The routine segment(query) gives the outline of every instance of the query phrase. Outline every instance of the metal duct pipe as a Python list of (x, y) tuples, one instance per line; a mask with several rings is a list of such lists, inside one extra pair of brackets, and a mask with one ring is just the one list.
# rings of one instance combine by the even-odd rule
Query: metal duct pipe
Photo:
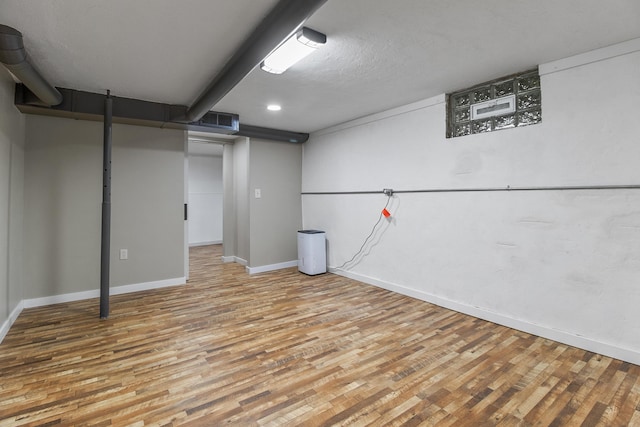
[(207, 88), (187, 111), (184, 120), (188, 122), (198, 121), (247, 75), (270, 53), (292, 34), (299, 29), (306, 20), (320, 7), (328, 0), (281, 0), (271, 11), (227, 63), (222, 70), (212, 81)]
[(309, 133), (302, 133), (276, 129), (240, 124), (239, 130), (235, 135), (253, 138), (258, 138), (284, 142), (297, 143), (303, 143), (307, 141), (309, 137)]
[(27, 54), (23, 44), (22, 34), (13, 28), (0, 24), (0, 62), (17, 78), (22, 82), (41, 100), (44, 105), (51, 106), (60, 104), (63, 98), (60, 92), (46, 81), (34, 66), (27, 61)]

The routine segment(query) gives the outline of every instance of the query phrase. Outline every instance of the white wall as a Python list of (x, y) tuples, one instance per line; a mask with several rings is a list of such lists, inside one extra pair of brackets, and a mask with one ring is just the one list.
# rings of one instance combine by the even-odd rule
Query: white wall
[(192, 246), (221, 243), (223, 239), (223, 160), (222, 156), (217, 156), (201, 154), (189, 154), (188, 186), (189, 190), (189, 245)]
[[(395, 195), (391, 202), (392, 221), (385, 221), (363, 259), (344, 274), (355, 278), (474, 315), (640, 364), (640, 335), (636, 334), (640, 318), (640, 287), (640, 189), (575, 191), (407, 193)], [(303, 192), (315, 192), (395, 189), (400, 190), (543, 186), (640, 184), (638, 139), (640, 106), (640, 41), (625, 44), (623, 55), (617, 47), (541, 66), (543, 122), (538, 125), (446, 140), (444, 95), (319, 132), (305, 144), (303, 159)], [(327, 230), (330, 265), (336, 267), (353, 256), (376, 221), (387, 197), (380, 195), (303, 195), (303, 227)]]
[[(29, 268), (25, 269), (25, 298), (36, 304), (56, 302), (61, 295), (88, 295), (82, 292), (98, 290), (100, 282), (100, 237), (102, 186), (102, 123), (38, 116), (27, 116), (25, 167), (25, 258), (29, 260)], [(113, 124), (112, 184), (111, 273), (111, 287), (160, 283), (184, 283), (184, 233), (183, 226), (184, 166), (183, 162), (185, 134), (181, 131)], [(128, 260), (119, 260), (119, 249), (128, 249)]]
[(24, 171), (24, 142), (25, 122), (23, 117), (13, 105), (14, 82), (4, 68), (0, 66), (0, 340), (1, 342), (20, 311), (23, 291), (22, 270), (22, 230)]

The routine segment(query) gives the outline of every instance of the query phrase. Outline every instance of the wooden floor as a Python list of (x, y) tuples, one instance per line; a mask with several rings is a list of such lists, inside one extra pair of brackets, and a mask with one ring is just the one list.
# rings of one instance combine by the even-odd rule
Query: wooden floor
[(202, 425), (206, 426), (299, 425), (320, 426), (325, 425), (552, 426), (640, 425), (640, 367), (533, 336), (331, 274), (308, 277), (293, 268), (249, 277), (238, 264), (221, 264), (219, 246), (193, 248), (191, 278), (187, 285), (111, 297), (111, 317), (104, 321), (98, 320), (99, 304), (97, 299), (24, 310), (0, 346), (0, 426), (39, 425)]

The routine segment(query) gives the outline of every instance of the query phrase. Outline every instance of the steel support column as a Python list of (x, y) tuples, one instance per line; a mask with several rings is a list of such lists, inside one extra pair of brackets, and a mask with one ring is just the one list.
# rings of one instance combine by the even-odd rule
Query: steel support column
[(109, 90), (104, 103), (104, 125), (103, 148), (103, 190), (102, 213), (101, 242), (101, 270), (100, 293), (100, 319), (106, 319), (109, 315), (109, 297), (110, 243), (111, 211), (111, 162), (112, 140), (112, 101)]

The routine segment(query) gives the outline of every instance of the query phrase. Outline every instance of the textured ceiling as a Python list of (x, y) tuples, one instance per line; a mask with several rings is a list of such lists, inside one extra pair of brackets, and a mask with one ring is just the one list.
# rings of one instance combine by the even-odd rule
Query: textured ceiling
[[(372, 113), (531, 68), (536, 65), (631, 39), (640, 37), (640, 0), (414, 0), (329, 0), (305, 24), (328, 35), (326, 46), (278, 77), (255, 69), (213, 109), (240, 115), (241, 123), (306, 132), (313, 131)], [(23, 33), (26, 47), (32, 60), (50, 82), (57, 86), (99, 92), (110, 89), (114, 95), (189, 106), (221, 69), (234, 51), (275, 4), (277, 0), (41, 0), (0, 0), (0, 23), (14, 27)], [(283, 110), (275, 113), (266, 111), (266, 105), (273, 102), (281, 103)]]

